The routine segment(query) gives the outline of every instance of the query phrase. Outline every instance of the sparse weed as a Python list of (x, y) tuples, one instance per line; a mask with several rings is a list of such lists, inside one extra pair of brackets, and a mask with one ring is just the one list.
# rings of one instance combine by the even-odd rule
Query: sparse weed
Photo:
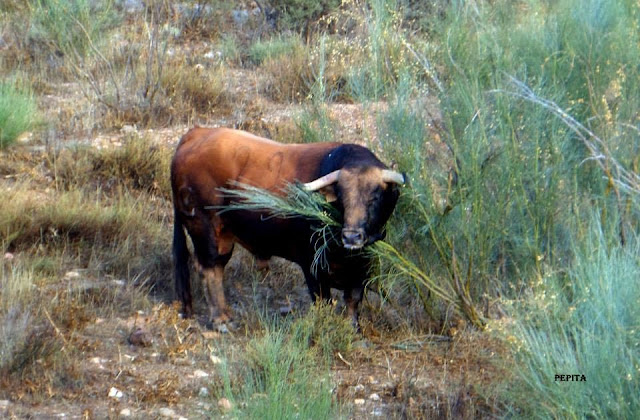
[(300, 343), (308, 343), (309, 347), (317, 349), (317, 355), (329, 364), (336, 356), (338, 352), (347, 356), (357, 336), (350, 319), (342, 314), (336, 312), (334, 305), (318, 302), (310, 307), (306, 315), (295, 320), (291, 326), (291, 332), (294, 340), (300, 341)]

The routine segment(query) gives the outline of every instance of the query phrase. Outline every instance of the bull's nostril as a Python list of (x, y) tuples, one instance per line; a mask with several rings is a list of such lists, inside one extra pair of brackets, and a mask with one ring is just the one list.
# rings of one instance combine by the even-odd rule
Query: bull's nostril
[(361, 248), (364, 244), (364, 232), (360, 230), (350, 230), (346, 229), (342, 231), (342, 240), (345, 247), (350, 248)]

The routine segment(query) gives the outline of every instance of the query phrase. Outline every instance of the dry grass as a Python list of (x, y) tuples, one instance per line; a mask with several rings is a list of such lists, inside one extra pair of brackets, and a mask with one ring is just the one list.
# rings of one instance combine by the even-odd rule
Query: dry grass
[(258, 71), (265, 73), (265, 82), (260, 91), (268, 98), (277, 102), (298, 103), (306, 100), (309, 93), (312, 82), (312, 76), (308, 64), (308, 52), (302, 45), (298, 45), (285, 57), (278, 57), (266, 59), (259, 67)]
[(170, 113), (173, 118), (181, 118), (187, 120), (193, 120), (204, 116), (210, 113), (229, 114), (233, 100), (225, 84), (225, 67), (221, 65), (211, 68), (207, 68), (201, 64), (190, 66), (185, 63), (173, 63), (171, 72), (164, 73), (161, 81), (165, 94), (171, 99), (171, 108)]

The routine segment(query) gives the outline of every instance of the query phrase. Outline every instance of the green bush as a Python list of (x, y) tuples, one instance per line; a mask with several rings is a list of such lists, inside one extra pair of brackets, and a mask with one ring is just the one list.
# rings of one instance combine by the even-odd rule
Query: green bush
[(37, 108), (35, 100), (30, 93), (19, 89), (14, 84), (3, 82), (0, 85), (0, 148), (4, 148), (11, 144), (17, 139), (19, 135), (31, 129), (35, 125)]
[(285, 29), (292, 29), (300, 31), (308, 31), (310, 25), (316, 22), (324, 16), (337, 9), (341, 5), (341, 0), (272, 0), (270, 4), (278, 11), (280, 21), (279, 26)]
[[(580, 219), (594, 203), (600, 203), (604, 220), (616, 213), (621, 217), (619, 236), (624, 237), (635, 230), (638, 215), (631, 203), (637, 202), (637, 182), (632, 174), (637, 164), (639, 132), (634, 126), (638, 116), (637, 97), (628, 96), (640, 87), (637, 64), (638, 44), (628, 45), (623, 39), (638, 39), (638, 26), (628, 21), (639, 14), (637, 3), (613, 1), (565, 2), (453, 2), (432, 35), (442, 46), (440, 61), (448, 78), (441, 97), (442, 120), (439, 134), (453, 152), (429, 157), (426, 144), (438, 142), (421, 122), (431, 117), (420, 104), (422, 88), (414, 73), (406, 72), (394, 86), (397, 97), (379, 123), (381, 145), (388, 159), (399, 163), (411, 180), (411, 187), (402, 197), (397, 211), (404, 217), (392, 219), (389, 237), (430, 281), (426, 283), (432, 292), (453, 290), (467, 316), (476, 317), (478, 304), (486, 305), (494, 295), (519, 290), (529, 279), (545, 275), (547, 271), (565, 267), (571, 253), (569, 224)], [(448, 161), (456, 176), (449, 180), (442, 161)], [(415, 297), (425, 296), (425, 307), (433, 305), (419, 289)], [(432, 315), (445, 317), (433, 308), (427, 308)], [(623, 177), (621, 169), (629, 171), (631, 179)], [(602, 11), (604, 21), (594, 18)]]
[[(596, 215), (583, 235), (577, 234), (572, 245), (575, 253), (572, 268), (566, 273), (551, 274), (532, 285), (533, 295), (508, 305), (511, 324), (495, 324), (510, 345), (517, 368), (504, 396), (508, 408), (522, 417), (535, 418), (635, 418), (640, 410), (640, 350), (637, 345), (640, 340), (640, 308), (637, 304), (640, 298), (640, 284), (636, 281), (640, 273), (640, 244), (637, 237), (632, 238), (626, 246), (611, 242), (610, 230), (601, 225)], [(560, 381), (555, 375), (579, 375), (571, 381)]]

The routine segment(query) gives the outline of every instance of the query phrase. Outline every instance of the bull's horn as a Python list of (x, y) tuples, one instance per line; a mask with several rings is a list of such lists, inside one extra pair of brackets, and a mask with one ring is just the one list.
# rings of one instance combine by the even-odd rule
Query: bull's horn
[(336, 170), (315, 180), (308, 183), (303, 184), (304, 189), (311, 192), (316, 191), (327, 186), (337, 182), (340, 170)]
[(385, 182), (389, 183), (389, 182), (398, 184), (402, 185), (406, 183), (405, 177), (403, 174), (390, 170), (386, 169), (382, 169), (382, 180)]

